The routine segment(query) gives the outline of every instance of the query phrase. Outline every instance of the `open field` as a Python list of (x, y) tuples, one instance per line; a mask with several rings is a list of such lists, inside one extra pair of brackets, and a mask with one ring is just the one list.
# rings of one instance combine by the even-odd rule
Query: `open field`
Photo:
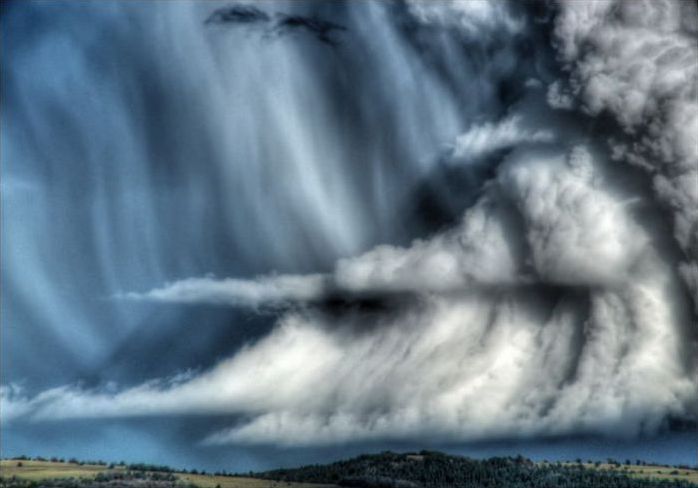
[[(698, 470), (677, 469), (672, 467), (654, 466), (639, 466), (633, 465), (617, 467), (606, 464), (602, 464), (598, 469), (612, 469), (626, 473), (635, 478), (674, 479), (683, 479), (698, 484)], [(588, 464), (584, 466), (590, 467)]]
[[(656, 465), (623, 465), (619, 466), (603, 463), (597, 466), (586, 462), (582, 465), (588, 469), (595, 469), (605, 471), (615, 471), (627, 474), (634, 478), (666, 479), (671, 480), (678, 479), (692, 482), (698, 484), (698, 470), (694, 469), (681, 469)], [(569, 465), (574, 463), (564, 463)]]
[(202, 488), (214, 488), (219, 485), (222, 488), (280, 488), (284, 487), (299, 488), (336, 488), (335, 485), (316, 484), (304, 483), (291, 483), (251, 478), (222, 476), (204, 475), (178, 474), (177, 476), (184, 481), (194, 484)]
[[(8, 478), (14, 476), (30, 480), (38, 480), (50, 478), (90, 478), (101, 472), (110, 471), (107, 466), (99, 465), (54, 462), (48, 461), (22, 460), (23, 461), (9, 460), (0, 460), (0, 475)], [(113, 469), (125, 470), (121, 466)]]
[[(99, 473), (103, 473), (127, 470), (122, 466), (117, 466), (110, 468), (104, 465), (98, 465), (54, 462), (46, 461), (22, 460), (0, 460), (0, 476), (7, 478), (15, 476), (19, 478), (34, 481), (53, 478), (93, 478)], [(251, 478), (181, 473), (173, 473), (184, 482), (191, 483), (203, 488), (214, 488), (218, 486), (222, 488), (279, 488), (283, 487), (296, 488), (334, 488), (334, 485), (324, 485), (304, 483), (287, 483)]]

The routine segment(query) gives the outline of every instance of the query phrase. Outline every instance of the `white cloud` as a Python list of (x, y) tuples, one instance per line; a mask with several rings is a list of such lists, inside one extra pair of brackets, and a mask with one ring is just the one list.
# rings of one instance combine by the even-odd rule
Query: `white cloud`
[(31, 410), (32, 405), (20, 386), (16, 384), (0, 385), (0, 417), (5, 422), (11, 421), (16, 418), (20, 418), (28, 414)]
[(477, 159), (491, 152), (516, 146), (527, 143), (551, 142), (554, 138), (552, 131), (539, 129), (535, 130), (523, 128), (521, 116), (512, 116), (497, 123), (488, 123), (473, 126), (465, 133), (457, 137), (453, 149), (452, 156), (457, 159)]
[[(633, 213), (601, 170), (604, 163), (585, 147), (575, 147), (567, 154), (546, 150), (517, 151), (510, 155), (485, 193), (456, 228), (405, 248), (383, 246), (357, 257), (340, 261), (332, 275), (317, 277), (293, 276), (260, 278), (258, 282), (194, 281), (202, 289), (178, 295), (176, 283), (164, 294), (172, 299), (261, 304), (263, 300), (309, 300), (331, 290), (346, 293), (409, 291), (421, 297), (365, 325), (366, 318), (352, 313), (332, 317), (310, 307), (284, 313), (272, 332), (206, 372), (174, 381), (151, 382), (129, 389), (106, 392), (67, 387), (50, 390), (30, 399), (3, 394), (15, 421), (69, 418), (175, 414), (239, 414), (245, 421), (209, 435), (205, 443), (240, 443), (319, 444), (377, 439), (431, 438), (461, 440), (501, 437), (587, 433), (627, 436), (657, 432), (667, 415), (688, 416), (698, 385), (684, 358), (693, 353), (682, 337), (682, 325), (688, 320), (686, 304), (681, 301), (674, 268), (655, 248), (648, 230), (634, 221)], [(240, 290), (254, 289), (260, 282), (274, 291), (250, 294), (254, 299), (240, 300)], [(215, 300), (205, 295), (213, 288)]]
[(607, 185), (595, 171), (591, 155), (583, 145), (574, 148), (566, 158), (528, 157), (528, 162), (508, 165), (500, 175), (500, 181), (514, 200), (525, 222), (527, 241), (533, 266), (538, 276), (546, 282), (589, 286), (622, 283), (627, 279), (634, 263), (647, 248), (647, 236), (630, 218), (625, 203), (608, 191)]
[(327, 290), (326, 279), (323, 275), (315, 274), (302, 276), (286, 275), (269, 275), (250, 280), (228, 278), (219, 280), (212, 277), (190, 278), (166, 284), (164, 287), (151, 290), (145, 293), (128, 293), (121, 296), (128, 299), (184, 303), (201, 303), (256, 307), (263, 305), (276, 306), (281, 306), (289, 302), (300, 302), (319, 299)]
[[(590, 2), (560, 2), (560, 14), (555, 21), (555, 39), (562, 62), (571, 73), (570, 87), (587, 112), (592, 115), (608, 113), (614, 116), (631, 141), (625, 144), (612, 143), (616, 155), (647, 170), (653, 176), (656, 197), (674, 213), (674, 236), (686, 255), (685, 269), (693, 269), (698, 253), (698, 131), (698, 9), (694, 2), (664, 0), (628, 1), (605, 0)], [(691, 287), (698, 312), (698, 291), (695, 280), (687, 279), (686, 283)]]
[(574, 101), (572, 95), (563, 88), (559, 80), (549, 84), (547, 95), (547, 102), (552, 108), (566, 110), (571, 110), (574, 106)]
[(505, 29), (512, 33), (520, 32), (524, 26), (523, 19), (513, 17), (507, 3), (503, 0), (406, 0), (410, 12), (415, 18), (424, 23), (451, 26), (457, 28), (462, 32), (468, 35), (481, 35), (485, 32), (491, 32), (497, 29)]
[[(492, 191), (477, 205), (467, 211), (460, 226), (426, 240), (417, 240), (407, 249), (382, 244), (358, 258), (347, 258), (339, 261), (334, 272), (329, 275), (269, 275), (247, 280), (230, 278), (220, 279), (209, 277), (184, 279), (144, 293), (127, 293), (124, 298), (183, 303), (205, 303), (255, 307), (263, 305), (282, 306), (291, 303), (321, 300), (333, 291), (355, 293), (390, 292), (444, 292), (462, 289), (469, 284), (495, 285), (519, 282), (523, 236), (517, 236), (507, 229), (506, 214), (511, 211), (499, 202), (501, 196)], [(552, 142), (554, 138), (551, 131), (523, 129), (520, 116), (510, 116), (499, 122), (473, 126), (470, 130), (457, 138), (452, 151), (453, 162), (463, 158), (478, 158), (494, 151), (531, 144)]]

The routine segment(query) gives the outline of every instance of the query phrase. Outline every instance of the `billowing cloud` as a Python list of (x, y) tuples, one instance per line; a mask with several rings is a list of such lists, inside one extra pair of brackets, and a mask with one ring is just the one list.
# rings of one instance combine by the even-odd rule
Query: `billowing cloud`
[(610, 141), (616, 156), (644, 168), (651, 176), (656, 196), (673, 214), (675, 237), (686, 255), (680, 267), (695, 298), (698, 311), (698, 290), (695, 279), (698, 250), (698, 128), (698, 9), (693, 1), (625, 1), (605, 0), (592, 2), (561, 2), (555, 25), (555, 40), (561, 60), (571, 76), (568, 84), (572, 92), (581, 102), (584, 110), (593, 117), (606, 112), (616, 119), (626, 136), (622, 141)]
[(253, 306), (318, 301), (333, 294), (442, 293), (463, 291), (475, 287), (515, 286), (543, 281), (547, 283), (583, 286), (608, 285), (626, 281), (634, 266), (648, 248), (649, 238), (629, 216), (637, 200), (620, 200), (612, 195), (595, 171), (591, 155), (585, 147), (577, 146), (566, 156), (551, 156), (550, 151), (515, 153), (501, 170), (496, 183), (474, 207), (468, 210), (458, 227), (424, 240), (416, 240), (408, 249), (383, 244), (359, 257), (341, 259), (332, 274), (263, 276), (253, 280), (200, 278), (182, 280), (142, 294), (129, 294), (127, 297), (185, 303), (219, 303), (243, 306)]
[(468, 35), (481, 35), (483, 31), (488, 32), (503, 28), (512, 33), (522, 30), (524, 26), (523, 19), (515, 17), (511, 12), (507, 3), (503, 0), (438, 0), (426, 2), (418, 0), (408, 0), (407, 4), (411, 13), (415, 18), (424, 23), (450, 26), (458, 29)]
[[(183, 279), (144, 293), (127, 293), (122, 298), (183, 303), (205, 303), (255, 307), (264, 305), (277, 306), (322, 300), (333, 294), (449, 292), (459, 290), (476, 283), (487, 286), (524, 281), (522, 265), (523, 238), (508, 228), (509, 204), (501, 202), (501, 195), (491, 191), (479, 204), (469, 210), (458, 227), (425, 240), (417, 240), (407, 249), (384, 244), (359, 257), (340, 260), (331, 274), (261, 276), (253, 279), (217, 279), (209, 277)], [(551, 131), (522, 128), (520, 116), (510, 116), (500, 122), (476, 125), (456, 139), (452, 149), (450, 164), (464, 164), (503, 149), (553, 142)], [(557, 177), (556, 170), (540, 166), (526, 171), (506, 172), (504, 178), (522, 178), (521, 182), (509, 182), (506, 186), (535, 184), (545, 189)], [(592, 182), (585, 181), (583, 148), (579, 148), (573, 160), (576, 170), (567, 191)], [(594, 219), (599, 215), (608, 222), (607, 231), (616, 223), (608, 202), (588, 202), (596, 207), (588, 217)], [(537, 213), (558, 212), (557, 202), (551, 201), (552, 208), (538, 208)], [(603, 215), (603, 210), (609, 210), (609, 215)]]
[[(583, 123), (611, 114), (610, 139), (599, 145), (582, 126), (570, 140), (553, 114), (545, 127), (523, 104), (471, 126), (451, 145), (451, 166), (494, 155), (498, 156), (457, 224), (403, 246), (385, 244), (337, 261), (327, 273), (262, 275), (252, 279), (203, 277), (177, 281), (127, 298), (182, 303), (208, 303), (249, 307), (278, 306), (280, 315), (274, 328), (205, 372), (123, 388), (96, 389), (64, 386), (29, 396), (9, 387), (0, 391), (5, 418), (12, 421), (177, 414), (221, 414), (238, 416), (238, 422), (205, 438), (206, 443), (275, 443), (291, 445), (394, 439), (466, 440), (594, 433), (627, 438), (658, 433), (673, 418), (697, 420), (698, 380), (695, 316), (685, 284), (696, 287), (695, 228), (696, 100), (694, 11), (680, 3), (568, 2), (560, 5), (554, 20), (556, 48), (569, 79), (555, 80), (536, 101), (570, 112), (581, 106)], [(409, 2), (410, 13), (420, 22), (463, 29), (466, 34), (503, 25), (516, 33), (524, 24), (512, 23), (506, 2)], [(408, 297), (370, 314), (355, 306), (333, 311), (323, 300), (387, 297)], [(674, 236), (663, 232), (662, 221), (668, 207), (674, 218)]]
[(373, 439), (437, 437), (456, 440), (498, 437), (589, 433), (628, 436), (656, 433), (668, 416), (688, 416), (698, 392), (681, 326), (688, 320), (686, 303), (677, 298), (676, 270), (653, 245), (651, 235), (634, 217), (636, 202), (628, 203), (619, 191), (618, 183), (603, 175), (604, 159), (597, 160), (588, 148), (577, 146), (565, 153), (550, 149), (512, 152), (485, 193), (456, 228), (403, 248), (384, 245), (358, 257), (341, 260), (331, 275), (265, 277), (255, 281), (223, 280), (188, 280), (148, 294), (154, 298), (239, 304), (314, 299), (328, 292), (380, 294), (409, 291), (420, 298), (393, 312), (373, 317), (368, 325), (360, 314), (333, 316), (312, 307), (286, 312), (273, 332), (205, 373), (177, 382), (152, 382), (121, 391), (97, 392), (63, 387), (21, 401), (21, 415), (29, 419), (177, 414), (240, 414), (244, 421), (211, 435), (205, 442), (315, 444)]

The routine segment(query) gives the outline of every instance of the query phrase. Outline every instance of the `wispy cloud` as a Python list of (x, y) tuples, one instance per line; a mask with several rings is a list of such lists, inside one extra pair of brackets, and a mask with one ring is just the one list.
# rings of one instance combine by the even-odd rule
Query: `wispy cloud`
[(173, 302), (189, 304), (202, 303), (250, 307), (267, 306), (282, 306), (289, 303), (311, 301), (321, 299), (328, 290), (328, 282), (327, 277), (319, 274), (311, 275), (276, 275), (262, 276), (251, 280), (229, 278), (223, 279), (216, 279), (212, 277), (190, 278), (167, 284), (160, 288), (141, 293), (130, 292), (116, 297), (134, 300), (147, 300), (163, 302)]
[(476, 159), (492, 152), (529, 143), (548, 143), (554, 140), (554, 133), (550, 130), (527, 128), (523, 125), (521, 116), (515, 115), (496, 123), (487, 123), (471, 127), (468, 131), (457, 138), (453, 147), (453, 157), (459, 159)]

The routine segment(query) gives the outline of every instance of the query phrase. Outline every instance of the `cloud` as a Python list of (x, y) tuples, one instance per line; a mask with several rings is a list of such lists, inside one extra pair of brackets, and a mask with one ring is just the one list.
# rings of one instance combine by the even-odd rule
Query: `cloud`
[(523, 127), (521, 116), (512, 116), (502, 121), (497, 123), (487, 123), (480, 125), (475, 125), (463, 134), (457, 137), (452, 152), (452, 156), (457, 159), (476, 159), (492, 152), (528, 143), (552, 142), (555, 135), (549, 130), (531, 130)]
[(573, 98), (571, 94), (564, 90), (560, 81), (555, 81), (549, 85), (547, 93), (547, 103), (552, 107), (556, 109), (568, 110), (573, 108), (574, 104)]
[(458, 227), (404, 247), (382, 246), (357, 257), (341, 260), (330, 275), (262, 277), (256, 280), (189, 280), (148, 294), (176, 300), (199, 300), (238, 304), (314, 299), (330, 290), (341, 293), (388, 293), (409, 291), (420, 298), (374, 318), (367, 329), (361, 314), (330, 315), (312, 306), (284, 312), (273, 331), (207, 371), (178, 381), (154, 381), (124, 390), (92, 391), (69, 386), (50, 390), (31, 398), (6, 398), (21, 407), (14, 420), (33, 420), (178, 414), (238, 414), (241, 421), (204, 439), (209, 444), (237, 443), (318, 444), (385, 439), (469, 440), (487, 438), (586, 433), (630, 437), (658, 432), (668, 416), (689, 417), (698, 386), (685, 358), (693, 352), (683, 339), (681, 325), (688, 321), (686, 304), (679, 299), (675, 269), (650, 238), (651, 229), (639, 224), (617, 187), (622, 184), (603, 172), (608, 161), (585, 146), (575, 146), (566, 152), (530, 148), (510, 154), (478, 202), (467, 211)]
[[(459, 221), (448, 229), (403, 246), (384, 244), (358, 255), (338, 260), (327, 273), (303, 275), (275, 274), (248, 279), (187, 278), (129, 298), (167, 302), (279, 307), (280, 316), (273, 330), (202, 373), (144, 383), (134, 387), (99, 389), (64, 386), (29, 396), (10, 388), (0, 390), (3, 420), (15, 422), (73, 418), (216, 414), (237, 416), (237, 422), (204, 438), (205, 443), (270, 443), (293, 445), (396, 439), (453, 441), (557, 435), (586, 434), (631, 438), (658, 433), (671, 417), (696, 419), (698, 385), (695, 319), (684, 283), (695, 288), (698, 278), (693, 242), (695, 198), (691, 181), (695, 162), (693, 122), (697, 116), (690, 39), (697, 31), (677, 5), (603, 2), (570, 2), (562, 4), (555, 22), (556, 48), (570, 76), (544, 94), (552, 107), (584, 110), (586, 119), (612, 114), (622, 135), (602, 147), (578, 137), (568, 141), (552, 115), (547, 128), (534, 125), (511, 110), (497, 121), (471, 126), (452, 146), (455, 163), (504, 151)], [(409, 3), (412, 14), (423, 22), (460, 28), (468, 34), (502, 25), (504, 2), (429, 3)], [(338, 297), (386, 297), (406, 294), (411, 298), (369, 316), (349, 308), (333, 314), (317, 302)], [(666, 236), (658, 222), (668, 206), (673, 211), (675, 236)]]
[[(512, 211), (500, 202), (501, 196), (492, 191), (480, 204), (469, 210), (458, 227), (425, 240), (417, 240), (407, 249), (382, 244), (358, 258), (348, 258), (338, 261), (334, 272), (330, 274), (260, 276), (249, 280), (242, 279), (188, 278), (142, 293), (124, 293), (121, 298), (167, 302), (223, 304), (248, 307), (289, 305), (295, 302), (310, 302), (322, 300), (334, 294), (441, 292), (459, 290), (473, 283), (492, 285), (518, 282), (521, 278), (521, 249), (522, 243), (508, 228), (507, 213)], [(551, 142), (555, 139), (551, 131), (539, 129), (524, 129), (521, 125), (521, 116), (513, 115), (495, 123), (475, 125), (457, 138), (453, 146), (449, 164), (463, 164), (463, 159), (477, 159), (502, 149)], [(535, 178), (546, 176), (543, 172)]]
[(0, 417), (4, 422), (8, 422), (26, 415), (30, 412), (32, 406), (20, 385), (10, 384), (0, 386)]
[[(567, 156), (551, 155), (551, 151), (516, 152), (500, 170), (496, 183), (476, 205), (468, 210), (458, 226), (427, 239), (416, 239), (407, 249), (383, 244), (358, 257), (341, 259), (331, 274), (261, 276), (253, 280), (200, 278), (185, 279), (142, 294), (127, 294), (131, 298), (187, 303), (209, 303), (241, 306), (280, 305), (321, 300), (335, 294), (353, 295), (391, 293), (450, 293), (481, 287), (513, 286), (542, 281), (548, 283), (590, 286), (615, 284), (626, 280), (634, 264), (648, 247), (648, 238), (629, 216), (628, 203), (608, 193), (594, 168), (591, 155), (584, 146), (577, 146)], [(518, 233), (511, 226), (521, 225)], [(492, 145), (500, 147), (496, 138)]]
[(407, 5), (410, 12), (413, 17), (423, 23), (449, 26), (453, 27), (466, 34), (473, 36), (503, 28), (511, 33), (520, 32), (524, 26), (524, 19), (513, 16), (508, 4), (503, 0), (434, 0), (427, 2), (416, 0), (408, 0)]
[[(315, 16), (296, 15), (277, 12), (271, 27), (263, 29), (267, 36), (272, 33), (279, 35), (293, 31), (304, 31), (314, 36), (317, 40), (332, 46), (339, 46), (339, 41), (333, 37), (334, 33), (348, 30), (343, 26)], [(269, 23), (272, 19), (269, 14), (253, 5), (241, 4), (235, 4), (214, 10), (204, 22), (206, 24), (260, 26)]]
[(587, 113), (593, 116), (606, 112), (614, 117), (626, 136), (625, 141), (610, 141), (617, 158), (626, 160), (643, 168), (651, 175), (656, 196), (673, 214), (675, 238), (685, 253), (685, 261), (681, 266), (698, 308), (698, 289), (691, 269), (695, 269), (698, 251), (698, 118), (698, 9), (694, 2), (670, 1), (624, 1), (607, 0), (591, 2), (561, 2), (555, 24), (555, 41), (561, 61), (571, 75), (568, 85)]
[(631, 218), (625, 202), (614, 196), (593, 166), (592, 156), (585, 146), (575, 146), (563, 162), (556, 158), (535, 157), (525, 164), (510, 164), (500, 175), (500, 180), (521, 213), (526, 229), (526, 240), (529, 247), (531, 263), (537, 277), (549, 283), (591, 286), (605, 286), (626, 281), (636, 262), (647, 248), (648, 237)]
[(167, 284), (161, 288), (154, 289), (144, 293), (127, 293), (118, 297), (128, 299), (183, 303), (188, 304), (201, 303), (238, 306), (257, 307), (262, 305), (281, 306), (289, 302), (300, 302), (320, 299), (327, 290), (326, 279), (322, 274), (300, 276), (288, 275), (277, 275), (263, 276), (253, 280), (236, 279), (230, 278), (220, 280), (210, 277), (190, 278)]
[(229, 6), (217, 9), (206, 19), (205, 24), (215, 23), (218, 24), (252, 24), (262, 22), (267, 22), (271, 19), (268, 14), (253, 5), (239, 4), (235, 4)]

